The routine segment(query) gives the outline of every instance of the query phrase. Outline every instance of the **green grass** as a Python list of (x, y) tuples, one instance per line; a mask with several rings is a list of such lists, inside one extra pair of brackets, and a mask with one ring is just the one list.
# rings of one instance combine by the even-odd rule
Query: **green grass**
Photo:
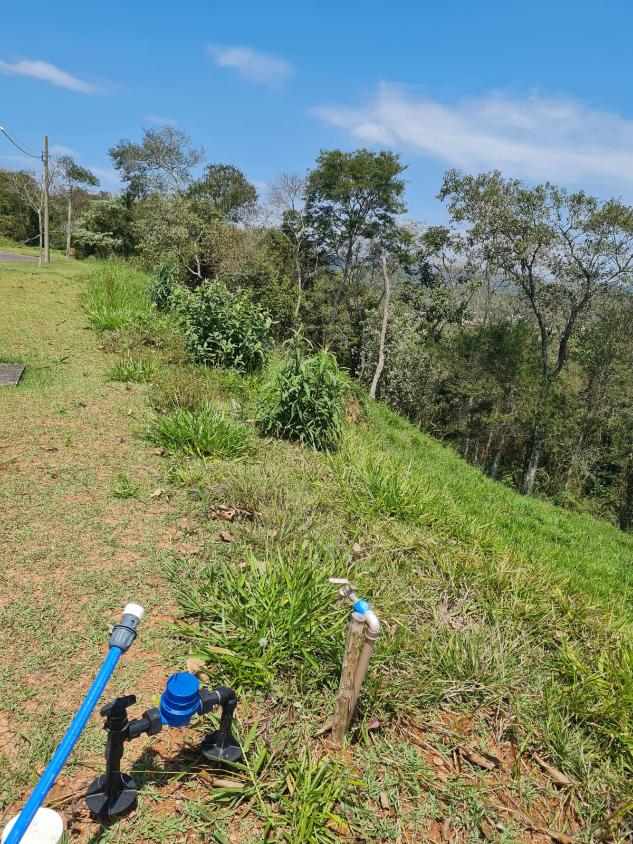
[(151, 318), (149, 307), (148, 280), (146, 276), (123, 261), (112, 261), (104, 263), (94, 262), (91, 276), (83, 297), (83, 306), (92, 326), (99, 330), (117, 330), (136, 323), (146, 318)]
[(205, 457), (241, 458), (248, 454), (251, 447), (251, 432), (244, 424), (230, 420), (223, 412), (206, 404), (194, 410), (179, 408), (165, 414), (158, 414), (153, 417), (146, 430), (146, 436), (149, 441), (164, 448), (169, 452)]
[[(0, 697), (11, 714), (39, 695), (40, 677), (54, 658), (60, 674), (89, 671), (102, 643), (100, 622), (113, 597), (135, 585), (164, 610), (178, 602), (178, 666), (193, 656), (204, 659), (209, 685), (234, 684), (241, 690), (236, 729), (246, 749), (245, 761), (213, 784), (188, 752), (211, 725), (197, 722), (191, 733), (170, 735), (171, 756), (139, 764), (140, 808), (127, 822), (95, 833), (106, 844), (127, 840), (290, 841), (438, 841), (446, 818), (455, 842), (529, 840), (533, 827), (568, 834), (579, 844), (603, 840), (625, 842), (633, 805), (633, 644), (629, 595), (633, 540), (606, 523), (525, 498), (487, 479), (444, 446), (371, 401), (359, 423), (346, 425), (338, 453), (329, 456), (283, 441), (257, 438), (248, 421), (257, 405), (262, 381), (193, 366), (179, 351), (178, 330), (140, 299), (114, 334), (89, 335), (77, 317), (67, 327), (68, 361), (55, 367), (55, 389), (16, 393), (24, 403), (8, 415), (10, 431), (38, 407), (47, 438), (55, 420), (56, 477), (15, 532), (5, 527), (6, 558), (19, 554), (9, 589), (17, 595), (0, 613), (9, 669), (0, 669)], [(358, 716), (343, 752), (335, 752), (321, 734), (332, 714), (348, 607), (338, 602), (329, 576), (349, 577), (378, 611), (383, 627), (359, 701)], [(49, 348), (52, 290), (62, 290), (62, 314), (79, 282), (72, 272), (29, 290), (21, 317), (32, 329), (10, 327), (11, 347), (3, 350), (33, 360), (66, 354), (59, 339)], [(28, 760), (0, 777), (0, 797), (15, 800), (51, 748), (49, 725), (41, 713), (29, 729)], [(154, 361), (157, 369), (149, 392), (102, 381), (113, 356), (94, 351), (97, 344), (120, 355)], [(91, 584), (79, 611), (87, 642), (73, 633), (58, 643), (49, 634), (74, 589), (79, 592)], [(152, 424), (166, 422), (166, 439), (152, 439), (169, 453), (159, 459), (135, 434), (149, 402), (157, 409)], [(5, 483), (4, 507), (25, 506), (35, 481), (25, 470)], [(65, 577), (36, 581), (42, 567), (59, 568), (60, 547), (72, 546), (72, 562), (81, 561), (80, 575), (66, 562)], [(463, 749), (490, 754), (501, 766), (488, 772)], [(569, 778), (562, 787), (541, 769), (537, 756)], [(148, 551), (153, 536), (170, 549), (168, 566), (160, 550)], [(217, 515), (219, 506), (238, 509), (230, 524)], [(98, 755), (102, 741), (95, 728), (86, 739)], [(170, 493), (153, 500), (145, 493), (160, 484)], [(165, 507), (165, 516), (145, 525), (154, 507)], [(175, 590), (167, 596), (160, 573), (168, 574)], [(138, 484), (138, 497), (112, 497)], [(178, 809), (164, 797), (177, 785)], [(48, 534), (58, 520), (63, 541)], [(37, 450), (21, 467), (40, 464)], [(114, 680), (134, 691), (128, 674)], [(109, 559), (105, 572), (90, 561)], [(129, 539), (135, 523), (143, 541)], [(15, 586), (22, 569), (28, 580)]]
[(128, 352), (109, 369), (107, 376), (110, 380), (124, 382), (147, 383), (151, 383), (155, 376), (157, 368), (156, 360), (132, 355)]

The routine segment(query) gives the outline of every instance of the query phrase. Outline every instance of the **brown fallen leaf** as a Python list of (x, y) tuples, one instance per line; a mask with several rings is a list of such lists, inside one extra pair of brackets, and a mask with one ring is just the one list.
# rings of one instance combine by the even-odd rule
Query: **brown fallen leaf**
[(362, 547), (360, 543), (356, 542), (355, 544), (354, 542), (352, 549), (354, 553), (354, 554), (358, 554), (362, 553)]
[(218, 535), (219, 539), (223, 542), (229, 543), (234, 541), (234, 537), (233, 536), (230, 532), (226, 531), (221, 531)]
[(478, 751), (466, 745), (460, 745), (458, 749), (462, 756), (475, 766), (488, 770), (494, 770), (498, 765)]
[(389, 810), (390, 806), (390, 801), (387, 792), (381, 790), (379, 797), (380, 806), (384, 810)]
[(481, 820), (479, 824), (482, 834), (487, 841), (495, 841), (495, 832), (492, 826), (489, 822), (485, 820)]
[(159, 498), (164, 494), (165, 490), (161, 488), (157, 488), (151, 495), (151, 498)]
[(205, 661), (200, 658), (194, 657), (190, 657), (186, 662), (186, 668), (187, 672), (197, 675), (198, 674), (206, 671), (206, 665)]
[(153, 448), (150, 453), (154, 456), (163, 456), (165, 453), (165, 449), (161, 447), (156, 447), (158, 448)]
[(376, 716), (372, 716), (369, 720), (366, 725), (367, 730), (370, 731), (379, 729), (381, 726), (381, 722)]
[(532, 752), (533, 757), (542, 770), (549, 775), (554, 782), (562, 786), (571, 786), (572, 784), (571, 780), (563, 773), (548, 763), (537, 754)]

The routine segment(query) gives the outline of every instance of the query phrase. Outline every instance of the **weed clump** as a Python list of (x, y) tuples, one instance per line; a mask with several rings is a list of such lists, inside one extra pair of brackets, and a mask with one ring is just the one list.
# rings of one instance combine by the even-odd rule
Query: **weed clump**
[(128, 352), (125, 356), (115, 363), (110, 369), (107, 374), (109, 380), (123, 382), (149, 383), (153, 380), (158, 368), (155, 359), (143, 357), (134, 356)]
[(242, 291), (231, 292), (222, 281), (207, 281), (193, 292), (183, 287), (177, 289), (173, 296), (174, 308), (183, 323), (186, 346), (198, 362), (220, 367), (231, 367), (241, 372), (256, 372), (265, 364), (272, 339), (272, 321), (266, 310), (254, 303), (248, 294)]
[(276, 682), (293, 680), (301, 688), (323, 685), (329, 687), (335, 686), (338, 678), (346, 615), (333, 599), (333, 590), (322, 570), (322, 561), (310, 549), (302, 548), (261, 561), (248, 554), (244, 564), (239, 568), (229, 561), (205, 566), (189, 578), (179, 571), (178, 593), (185, 614), (196, 621), (182, 629), (184, 634), (193, 644), (197, 656), (224, 665), (236, 686), (272, 688)]
[(146, 431), (147, 438), (153, 443), (172, 453), (180, 452), (189, 455), (201, 457), (239, 458), (245, 456), (251, 450), (251, 432), (246, 425), (230, 420), (220, 411), (207, 404), (192, 410), (180, 407), (164, 415), (158, 415), (153, 418)]
[(349, 391), (346, 378), (339, 368), (335, 356), (327, 350), (312, 351), (306, 343), (295, 339), (286, 346), (286, 354), (272, 371), (268, 380), (263, 386), (258, 425), (264, 434), (303, 443), (319, 450), (333, 450), (339, 445), (345, 419), (345, 403)]
[(147, 277), (125, 262), (112, 260), (97, 266), (91, 275), (83, 296), (82, 304), (91, 324), (95, 329), (115, 331), (146, 319), (150, 313), (150, 303), (148, 292)]

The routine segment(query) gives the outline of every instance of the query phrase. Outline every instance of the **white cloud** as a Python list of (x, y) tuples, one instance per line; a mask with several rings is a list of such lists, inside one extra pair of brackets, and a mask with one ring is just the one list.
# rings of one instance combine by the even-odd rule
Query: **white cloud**
[(74, 150), (66, 146), (56, 144), (51, 146), (50, 152), (55, 155), (65, 155), (78, 156), (81, 154)]
[(87, 165), (87, 169), (94, 173), (99, 179), (102, 187), (106, 190), (115, 190), (121, 188), (122, 182), (118, 172), (113, 168), (102, 167), (100, 166)]
[(8, 75), (22, 75), (42, 80), (63, 88), (78, 92), (91, 94), (99, 92), (99, 88), (76, 77), (50, 63), (34, 60), (22, 60), (12, 63), (0, 60), (0, 73)]
[(289, 62), (278, 56), (260, 52), (248, 47), (238, 46), (227, 46), (209, 45), (208, 51), (218, 66), (234, 69), (245, 79), (273, 88), (281, 88), (292, 72), (292, 68)]
[(168, 126), (171, 127), (176, 127), (176, 120), (172, 118), (155, 115), (145, 115), (145, 119), (150, 123), (160, 127)]
[(561, 97), (546, 97), (535, 93), (519, 96), (503, 92), (492, 92), (480, 98), (464, 100), (452, 105), (419, 95), (406, 87), (382, 83), (366, 105), (360, 107), (322, 106), (311, 111), (327, 123), (346, 129), (358, 142), (403, 148), (457, 167), (472, 170), (498, 168), (508, 175), (537, 180), (549, 180), (571, 183), (590, 182), (617, 185), (633, 182), (633, 121), (614, 113), (592, 109), (579, 101)]

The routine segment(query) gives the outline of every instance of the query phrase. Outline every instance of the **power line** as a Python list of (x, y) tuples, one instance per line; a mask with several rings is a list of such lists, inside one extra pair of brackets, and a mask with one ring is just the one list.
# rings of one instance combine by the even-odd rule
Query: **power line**
[(24, 154), (30, 157), (38, 160), (42, 160), (42, 156), (33, 154), (16, 142), (3, 127), (0, 127), (0, 130), (11, 143)]

